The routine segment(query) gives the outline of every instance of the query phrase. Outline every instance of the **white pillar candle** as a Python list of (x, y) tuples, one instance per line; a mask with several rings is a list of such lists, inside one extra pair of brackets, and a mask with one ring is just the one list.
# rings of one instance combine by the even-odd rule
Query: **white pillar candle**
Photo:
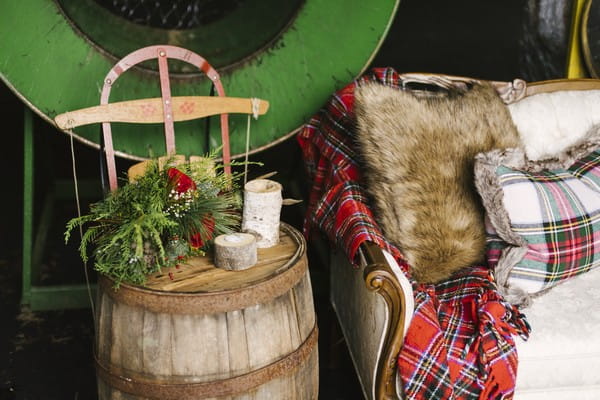
[(244, 202), (242, 222), (242, 231), (251, 233), (257, 235), (257, 246), (260, 248), (266, 248), (271, 247), (277, 244), (279, 240), (279, 236), (280, 216), (282, 204), (282, 186), (277, 182), (265, 179), (258, 179), (247, 182), (244, 188)]

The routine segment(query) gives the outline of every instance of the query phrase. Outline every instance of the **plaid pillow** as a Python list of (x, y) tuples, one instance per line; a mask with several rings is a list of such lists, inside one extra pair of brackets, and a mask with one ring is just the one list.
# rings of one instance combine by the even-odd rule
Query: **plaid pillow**
[(488, 263), (495, 268), (497, 281), (501, 291), (510, 302), (524, 306), (529, 304), (533, 294), (540, 293), (565, 280), (590, 270), (600, 264), (600, 140), (591, 140), (561, 154), (558, 159), (535, 162), (528, 160), (522, 150), (494, 151), (477, 156), (475, 168), (476, 184), (487, 212), (486, 230), (488, 234)]

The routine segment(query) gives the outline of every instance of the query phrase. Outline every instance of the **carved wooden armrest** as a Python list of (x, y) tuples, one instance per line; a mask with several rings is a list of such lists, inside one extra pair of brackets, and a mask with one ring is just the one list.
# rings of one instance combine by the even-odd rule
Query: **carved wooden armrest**
[[(467, 77), (430, 73), (406, 73), (399, 76), (402, 88), (414, 83), (435, 86), (446, 90), (453, 89), (464, 91), (468, 89), (469, 85), (478, 84), (482, 82), (482, 80)], [(527, 87), (526, 82), (520, 79), (516, 79), (511, 82), (504, 82), (490, 81), (490, 82), (504, 102), (508, 104), (518, 101), (526, 95)], [(417, 90), (411, 90), (415, 95), (421, 92)]]
[[(526, 97), (542, 93), (550, 93), (558, 91), (595, 90), (600, 90), (600, 80), (589, 78), (581, 78), (579, 79), (559, 79), (535, 82), (526, 82), (520, 79), (515, 79), (511, 82), (497, 81), (489, 81), (506, 104), (512, 104)], [(461, 90), (466, 90), (468, 85), (483, 82), (481, 80), (465, 77), (431, 73), (406, 73), (400, 75), (399, 78), (403, 87), (413, 83), (417, 83), (435, 86), (445, 89), (455, 88)]]
[[(397, 365), (397, 360), (404, 338), (404, 328), (407, 321), (407, 305), (405, 299), (404, 289), (397, 278), (397, 273), (393, 271), (385, 257), (381, 248), (370, 241), (360, 246), (367, 265), (364, 271), (364, 277), (367, 288), (380, 294), (386, 302), (389, 312), (389, 319), (388, 330), (384, 334), (383, 346), (377, 369), (376, 379), (375, 383), (376, 387), (375, 391), (377, 399), (397, 399), (396, 387)], [(412, 314), (412, 309), (408, 312)]]

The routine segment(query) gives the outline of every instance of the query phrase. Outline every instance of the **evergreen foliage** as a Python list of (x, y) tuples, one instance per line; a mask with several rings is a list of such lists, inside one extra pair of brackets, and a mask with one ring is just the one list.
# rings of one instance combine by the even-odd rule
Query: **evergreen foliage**
[(162, 268), (176, 265), (191, 256), (204, 254), (203, 250), (214, 236), (225, 233), (230, 233), (239, 227), (241, 200), (235, 182), (238, 177), (225, 176), (219, 167), (214, 167), (211, 158), (202, 162), (185, 164), (161, 170), (157, 161), (150, 162), (145, 174), (132, 183), (126, 183), (101, 201), (92, 205), (89, 214), (69, 220), (66, 227), (65, 240), (67, 242), (74, 228), (86, 225), (79, 249), (82, 259), (88, 261), (88, 248), (93, 247), (94, 264), (97, 271), (112, 278), (117, 286), (122, 282), (144, 285), (147, 275), (157, 272)]

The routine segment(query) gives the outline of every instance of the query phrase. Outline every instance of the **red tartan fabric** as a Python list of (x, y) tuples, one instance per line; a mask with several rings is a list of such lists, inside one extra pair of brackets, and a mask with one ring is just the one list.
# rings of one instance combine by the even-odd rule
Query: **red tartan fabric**
[[(415, 300), (415, 312), (398, 360), (399, 371), (406, 399), (511, 399), (513, 394), (517, 368), (517, 356), (513, 336), (518, 334), (525, 338), (530, 331), (525, 318), (516, 308), (505, 302), (497, 292), (491, 272), (483, 266), (475, 266), (458, 273), (447, 281), (436, 285), (418, 285), (413, 281)], [(403, 261), (400, 251), (386, 240), (376, 223), (361, 185), (359, 167), (353, 145), (354, 116), (353, 112), (354, 88), (358, 82), (374, 80), (393, 87), (399, 87), (398, 74), (391, 68), (373, 70), (334, 94), (326, 106), (307, 123), (297, 137), (303, 153), (306, 168), (312, 183), (304, 230), (306, 236), (314, 229), (320, 229), (353, 260), (361, 242), (372, 241), (392, 253), (410, 278), (410, 267)]]

